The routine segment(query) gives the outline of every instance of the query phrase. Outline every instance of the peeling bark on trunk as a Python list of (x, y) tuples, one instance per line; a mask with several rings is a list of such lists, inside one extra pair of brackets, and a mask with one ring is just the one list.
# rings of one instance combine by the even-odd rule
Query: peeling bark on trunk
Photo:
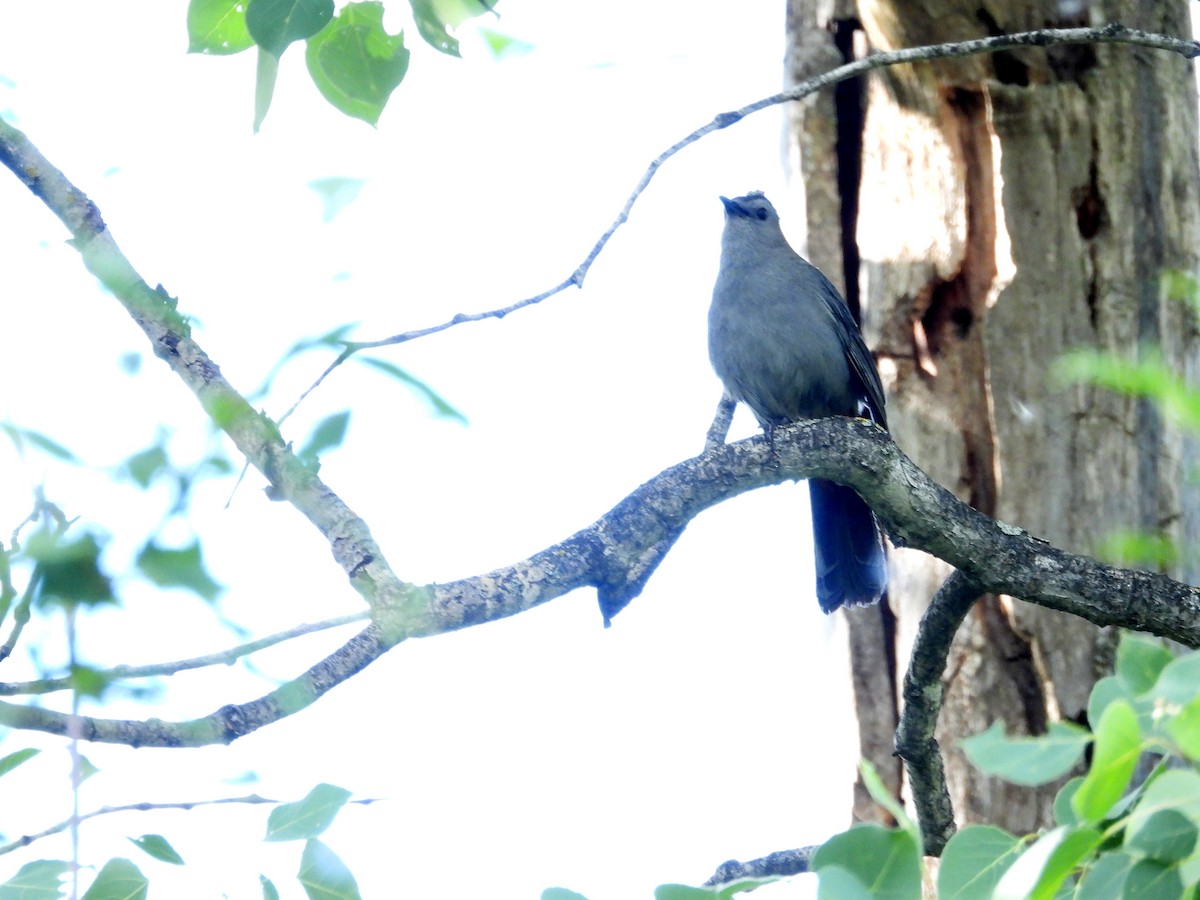
[[(889, 388), (889, 416), (897, 443), (933, 476), (976, 507), (1072, 551), (1091, 553), (1118, 528), (1167, 533), (1183, 547), (1195, 544), (1200, 506), (1188, 478), (1193, 443), (1164, 421), (1151, 404), (1088, 387), (1059, 385), (1050, 373), (1054, 359), (1072, 348), (1099, 348), (1133, 359), (1155, 344), (1174, 371), (1193, 374), (1199, 345), (1193, 312), (1160, 289), (1165, 270), (1196, 271), (1200, 254), (1200, 167), (1197, 162), (1196, 89), (1192, 64), (1176, 57), (1121, 45), (1022, 50), (883, 71), (866, 86), (866, 117), (857, 144), (837, 124), (848, 102), (823, 95), (794, 106), (789, 122), (792, 162), (804, 181), (810, 255), (864, 312), (864, 328)], [(1005, 598), (984, 597), (963, 625), (952, 653), (939, 735), (958, 820), (991, 822), (1022, 834), (1048, 823), (1054, 787), (1034, 791), (978, 776), (955, 748), (956, 741), (1000, 719), (1017, 732), (1038, 733), (1057, 718), (1083, 721), (1090, 686), (1110, 666), (1114, 637), (1078, 620)], [(829, 57), (864, 43), (881, 50), (1050, 27), (1110, 22), (1181, 36), (1190, 34), (1187, 0), (964, 2), (960, 0), (861, 0), (856, 4), (790, 0), (788, 79), (828, 68)], [(945, 566), (918, 553), (894, 553), (890, 611), (852, 616), (852, 661), (864, 755), (884, 765), (890, 785), (900, 784), (890, 752), (898, 665), (902, 673), (920, 613), (946, 573)], [(855, 818), (880, 818), (860, 796)], [(830, 175), (861, 171), (856, 197), (853, 184)]]

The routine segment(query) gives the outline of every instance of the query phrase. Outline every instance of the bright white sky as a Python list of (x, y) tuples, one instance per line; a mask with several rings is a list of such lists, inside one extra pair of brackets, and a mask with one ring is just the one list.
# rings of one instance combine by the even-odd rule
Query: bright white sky
[[(259, 136), (251, 135), (252, 57), (187, 57), (183, 2), (8, 4), (0, 37), (0, 110), (97, 202), (117, 240), (151, 285), (161, 281), (198, 325), (196, 337), (237, 387), (251, 391), (293, 342), (356, 321), (360, 338), (380, 337), (534, 295), (567, 277), (616, 214), (649, 160), (711, 116), (779, 90), (784, 45), (782, 0), (677, 4), (504, 0), (496, 28), (535, 45), (528, 55), (496, 62), (467, 34), (462, 62), (439, 56), (410, 33), (411, 71), (375, 130), (334, 112), (308, 82), (299, 48), (285, 56), (274, 106)], [(295, 800), (324, 780), (384, 802), (345, 809), (325, 839), (352, 868), (366, 897), (529, 899), (558, 884), (597, 900), (648, 898), (660, 882), (702, 882), (720, 862), (816, 842), (846, 826), (856, 751), (839, 621), (823, 618), (813, 596), (805, 489), (793, 485), (739, 497), (695, 521), (641, 596), (605, 631), (590, 589), (504, 622), (403, 645), (306, 712), (224, 748), (178, 751), (85, 747), (102, 772), (85, 784), (81, 809), (126, 802), (195, 800), (249, 792)], [(704, 141), (666, 164), (583, 287), (501, 321), (468, 325), (380, 354), (436, 388), (470, 418), (469, 427), (431, 418), (423, 401), (368, 369), (345, 367), (305, 403), (285, 433), (299, 443), (325, 414), (353, 408), (348, 444), (323, 460), (324, 479), (366, 520), (401, 577), (417, 581), (457, 579), (520, 559), (586, 526), (649, 476), (698, 452), (721, 389), (706, 360), (705, 322), (723, 218), (717, 196), (766, 189), (795, 229), (799, 216), (784, 196), (781, 113), (770, 109)], [(119, 571), (158, 522), (167, 494), (114, 485), (107, 472), (167, 428), (180, 461), (202, 457), (206, 438), (198, 407), (83, 269), (62, 228), (14, 178), (0, 176), (0, 257), (5, 297), (0, 343), (0, 418), (44, 432), (80, 453), (87, 465), (72, 470), (0, 444), (0, 536), (29, 512), (33, 488), (115, 536), (106, 561)], [(163, 540), (202, 537), (214, 576), (229, 586), (219, 612), (258, 635), (361, 608), (319, 535), (291, 508), (266, 501), (253, 474), (225, 510), (231, 482), (212, 483)], [(265, 807), (114, 815), (84, 826), (83, 859), (133, 858), (160, 897), (259, 897), (259, 871), (294, 898), (300, 845), (264, 845)], [(199, 599), (127, 585), (124, 608), (85, 621), (81, 646), (92, 664), (142, 663), (212, 652), (239, 642)], [(0, 782), (0, 829), (8, 838), (58, 822), (70, 813), (67, 753), (55, 742), (13, 733), (0, 741), (0, 756), (31, 744), (56, 748)], [(173, 677), (158, 706), (113, 698), (105, 715), (193, 717), (271, 686), (240, 667)], [(262, 656), (259, 671), (287, 678), (345, 639), (347, 630)], [(361, 196), (328, 224), (309, 181), (337, 175), (367, 179)], [(313, 353), (288, 367), (266, 409), (278, 416), (328, 362)], [(124, 839), (149, 832), (165, 834), (190, 864), (181, 871), (148, 859)], [(32, 858), (69, 856), (65, 841), (51, 839), (0, 860), (0, 881)], [(31, 635), (46, 660), (61, 659), (61, 637), (55, 628)], [(756, 893), (768, 899), (809, 895), (803, 879)], [(124, 374), (117, 362), (130, 351), (145, 357), (140, 375)], [(5, 681), (27, 674), (16, 659), (0, 670)], [(755, 430), (739, 415), (736, 437)]]

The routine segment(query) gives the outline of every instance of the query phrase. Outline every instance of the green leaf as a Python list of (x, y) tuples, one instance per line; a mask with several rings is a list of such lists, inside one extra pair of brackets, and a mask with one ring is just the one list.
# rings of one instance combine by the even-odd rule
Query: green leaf
[(717, 890), (713, 888), (704, 888), (678, 884), (667, 884), (656, 887), (654, 893), (655, 900), (714, 900), (717, 896)]
[(224, 588), (210, 576), (205, 566), (199, 542), (194, 540), (189, 546), (177, 549), (163, 547), (152, 541), (143, 547), (136, 560), (137, 566), (150, 581), (159, 587), (188, 589), (208, 602), (214, 601)]
[(309, 462), (316, 461), (320, 454), (337, 447), (343, 443), (351, 411), (347, 410), (327, 416), (317, 424), (304, 446), (297, 454), (300, 459)]
[(0, 900), (57, 900), (64, 895), (61, 886), (62, 878), (72, 869), (69, 863), (56, 860), (38, 860), (23, 865), (12, 878), (0, 885)]
[(1072, 826), (1082, 824), (1073, 807), (1072, 801), (1075, 793), (1082, 784), (1084, 780), (1083, 776), (1077, 776), (1068, 780), (1059, 791), (1055, 798), (1053, 806), (1053, 814), (1055, 823), (1059, 825), (1067, 825)]
[(383, 26), (383, 4), (378, 2), (349, 3), (331, 24), (308, 42), (306, 60), (310, 75), (322, 95), (339, 111), (375, 126), (392, 93), (406, 76), (410, 54), (403, 44), (403, 33), (388, 35)]
[(111, 679), (103, 670), (77, 663), (71, 665), (69, 670), (72, 689), (83, 697), (101, 698), (108, 686)]
[(1082, 820), (1089, 823), (1098, 823), (1126, 791), (1142, 749), (1141, 735), (1137, 716), (1131, 705), (1122, 699), (1106, 707), (1095, 731), (1092, 764), (1086, 777), (1072, 798), (1072, 807)]
[(331, 823), (337, 814), (351, 796), (351, 792), (339, 787), (323, 783), (313, 788), (305, 798), (299, 801), (282, 804), (272, 811), (269, 817), (266, 841), (276, 841), (310, 839), (322, 833)]
[(999, 880), (993, 895), (994, 900), (1051, 900), (1068, 875), (1085, 859), (1090, 856), (1103, 839), (1103, 834), (1094, 828), (1073, 829), (1063, 825), (1042, 836), (1011, 865)]
[(260, 875), (260, 883), (262, 887), (263, 896), (263, 900), (280, 900), (280, 895), (273, 882), (264, 875)]
[(960, 741), (960, 746), (974, 765), (982, 771), (1005, 779), (1016, 784), (1030, 786), (1044, 784), (1064, 775), (1077, 763), (1091, 739), (1089, 732), (1073, 723), (1053, 722), (1045, 735), (1032, 738), (1009, 738), (1004, 736), (1002, 723), (996, 722), (985, 732)]
[(1096, 682), (1089, 697), (1087, 714), (1088, 722), (1092, 724), (1098, 723), (1108, 705), (1119, 700), (1129, 702), (1139, 713), (1144, 729), (1150, 726), (1149, 714), (1150, 706), (1137, 699), (1138, 692), (1133, 691), (1123, 679), (1114, 675), (1103, 678)]
[(128, 458), (120, 467), (119, 474), (126, 475), (140, 487), (144, 489), (150, 485), (158, 474), (164, 471), (169, 471), (170, 465), (164, 446), (160, 443)]
[(1124, 632), (1117, 649), (1116, 664), (1116, 674), (1133, 695), (1143, 694), (1154, 686), (1162, 672), (1175, 658), (1159, 639), (1152, 638), (1131, 632)]
[(954, 834), (944, 849), (937, 877), (939, 900), (971, 900), (978, 897), (989, 897), (1002, 876), (1018, 857), (1022, 844), (1018, 839), (999, 828), (981, 825), (968, 825)]
[(110, 579), (101, 570), (99, 564), (100, 545), (95, 535), (89, 532), (72, 541), (65, 541), (45, 529), (32, 535), (25, 549), (26, 554), (37, 562), (35, 577), (40, 580), (40, 600), (65, 606), (82, 605), (86, 606), (116, 602)]
[(25, 429), (24, 434), (25, 438), (32, 446), (50, 456), (66, 463), (79, 464), (80, 460), (73, 452), (41, 433), (36, 431)]
[(277, 60), (292, 42), (310, 38), (327, 25), (333, 16), (334, 0), (248, 0), (245, 16), (246, 28), (256, 44)]
[(32, 758), (38, 755), (41, 751), (34, 748), (25, 748), (0, 758), (0, 777)]
[(781, 881), (783, 876), (755, 879), (746, 879), (724, 885), (721, 889), (716, 889), (715, 900), (733, 900), (734, 896), (741, 893), (747, 893), (766, 884)]
[(1191, 431), (1200, 430), (1200, 393), (1191, 387), (1165, 363), (1160, 351), (1143, 348), (1140, 352), (1142, 358), (1131, 360), (1105, 351), (1082, 349), (1065, 354), (1055, 363), (1054, 373), (1063, 382), (1086, 382), (1125, 395), (1148, 398), (1154, 401), (1164, 415)]
[[(323, 208), (322, 220), (327, 223), (333, 220), (340, 211), (356, 199), (365, 184), (365, 179), (349, 177), (328, 177), (311, 180), (307, 186), (314, 191), (321, 200)], [(330, 30), (337, 27), (337, 19)]]
[(1095, 863), (1087, 867), (1076, 891), (1072, 896), (1072, 900), (1121, 900), (1125, 880), (1135, 861), (1125, 853), (1105, 853), (1098, 858)]
[(349, 870), (336, 854), (320, 841), (311, 838), (306, 843), (302, 856), (298, 877), (310, 900), (357, 900), (360, 896), (356, 881)]
[(1183, 754), (1194, 761), (1200, 760), (1200, 698), (1196, 698), (1186, 705), (1175, 715), (1168, 719), (1165, 726), (1168, 733), (1175, 742)]
[[(841, 893), (845, 880), (841, 872), (825, 873), (830, 868), (844, 870), (854, 882), (870, 893), (863, 895), (892, 900), (918, 900), (921, 896), (921, 865), (919, 848), (907, 831), (886, 828), (873, 824), (861, 824), (830, 838), (813, 854), (813, 868), (820, 876), (819, 897), (852, 897), (854, 893)], [(839, 893), (831, 893), (836, 885)]]
[(78, 764), (80, 781), (86, 780), (96, 774), (101, 770), (91, 762), (90, 759), (82, 754), (78, 754)]
[(75, 454), (62, 445), (39, 432), (17, 426), (7, 421), (0, 420), (0, 430), (6, 434), (20, 457), (24, 457), (25, 445), (28, 444), (54, 458), (66, 463), (79, 464), (80, 460)]
[(1157, 569), (1168, 568), (1176, 564), (1179, 558), (1179, 549), (1174, 540), (1165, 534), (1127, 530), (1119, 530), (1106, 535), (1095, 548), (1095, 556), (1105, 562), (1124, 567), (1139, 567)]
[[(718, 887), (694, 886), (679, 884), (664, 884), (655, 888), (654, 896), (655, 900), (730, 900), (737, 894), (751, 891), (767, 883), (780, 880), (776, 878), (766, 879), (745, 879)], [(548, 897), (560, 900), (587, 900), (580, 895), (563, 889), (550, 889), (542, 893), (542, 900)], [(550, 894), (550, 890), (563, 892), (560, 894)]]
[(1176, 658), (1163, 669), (1152, 690), (1152, 696), (1156, 699), (1183, 708), (1200, 696), (1200, 653), (1193, 652)]
[(129, 840), (153, 858), (170, 864), (183, 865), (185, 861), (163, 836), (156, 834), (146, 834), (138, 838), (129, 838)]
[(459, 43), (448, 31), (457, 27), (469, 18), (491, 11), (493, 4), (482, 0), (410, 0), (418, 31), (423, 39), (437, 50), (456, 57), (460, 56)]
[(1122, 896), (1123, 900), (1171, 900), (1184, 897), (1183, 884), (1178, 869), (1149, 859), (1145, 859), (1136, 863), (1129, 872), (1125, 880)]
[(891, 793), (883, 783), (874, 765), (868, 759), (862, 759), (860, 763), (860, 772), (864, 785), (873, 799), (893, 816), (899, 826), (909, 833), (919, 848), (923, 845), (919, 827), (907, 814), (902, 804)]
[(587, 900), (587, 898), (583, 895), (565, 888), (559, 887), (552, 887), (544, 890), (540, 896), (540, 900)]
[(238, 53), (254, 45), (254, 41), (247, 29), (245, 8), (248, 0), (190, 0), (187, 13), (187, 27), (189, 39), (188, 52), (216, 55), (225, 55)]
[(264, 379), (262, 384), (248, 396), (255, 398), (262, 398), (268, 393), (274, 380), (289, 361), (303, 353), (313, 349), (333, 348), (339, 350), (343, 349), (342, 342), (346, 340), (346, 335), (356, 327), (358, 323), (349, 323), (338, 326), (322, 335), (297, 341), (281, 356)]
[(361, 357), (359, 362), (377, 369), (412, 388), (416, 393), (428, 401), (431, 405), (435, 414), (441, 417), (454, 419), (465, 425), (469, 423), (465, 415), (446, 401), (424, 382), (416, 378), (388, 361), (372, 357)]
[[(1156, 826), (1159, 821), (1154, 818), (1156, 813), (1166, 810), (1174, 810), (1185, 816), (1195, 825), (1200, 827), (1200, 775), (1191, 770), (1169, 770), (1161, 773), (1145, 789), (1143, 795), (1130, 814), (1126, 828), (1126, 844), (1133, 844), (1140, 840), (1140, 834), (1143, 829)], [(1154, 836), (1150, 835), (1146, 840), (1153, 840)]]
[(82, 900), (144, 900), (148, 891), (148, 881), (131, 861), (121, 858), (117, 858), (108, 861), (100, 871), (90, 887), (83, 895)]
[(1166, 863), (1178, 862), (1190, 856), (1196, 848), (1198, 825), (1177, 809), (1160, 809), (1151, 814), (1137, 832), (1128, 841), (1126, 846), (1142, 855)]
[(875, 895), (868, 886), (848, 870), (840, 866), (828, 866), (821, 871), (818, 877), (818, 900), (873, 900)]
[(1178, 270), (1167, 269), (1162, 273), (1161, 286), (1164, 294), (1168, 299), (1183, 301), (1196, 305), (1200, 300), (1200, 282), (1194, 274)]
[[(271, 105), (278, 72), (279, 59), (260, 48), (257, 55), (253, 133), (258, 133)], [(217, 425), (221, 425), (221, 421), (217, 421)]]
[(488, 49), (493, 59), (498, 60), (526, 55), (536, 48), (534, 44), (501, 33), (490, 29), (479, 27), (478, 32), (483, 38)]

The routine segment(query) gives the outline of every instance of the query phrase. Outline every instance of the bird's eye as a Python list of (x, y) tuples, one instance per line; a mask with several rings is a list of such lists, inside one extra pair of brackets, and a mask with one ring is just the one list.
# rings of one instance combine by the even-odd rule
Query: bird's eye
[(756, 209), (756, 215), (758, 219), (764, 221), (768, 218), (768, 214), (767, 210), (763, 208)]

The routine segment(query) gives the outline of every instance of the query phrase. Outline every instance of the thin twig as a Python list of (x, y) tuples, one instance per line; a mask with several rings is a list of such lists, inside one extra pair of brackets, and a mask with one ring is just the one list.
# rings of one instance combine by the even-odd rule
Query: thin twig
[(721, 399), (715, 412), (713, 421), (707, 431), (704, 446), (705, 451), (714, 449), (725, 443), (736, 406), (736, 402), (727, 392), (723, 392)]
[(374, 341), (346, 342), (347, 351), (339, 360), (358, 350), (402, 343), (443, 331), (460, 324), (504, 317), (512, 312), (541, 302), (573, 286), (581, 287), (592, 265), (619, 228), (626, 222), (634, 205), (659, 170), (670, 158), (708, 134), (725, 128), (756, 112), (785, 103), (802, 99), (825, 87), (862, 75), (874, 69), (904, 63), (970, 56), (1019, 46), (1036, 47), (1084, 43), (1126, 43), (1178, 53), (1188, 58), (1200, 57), (1200, 42), (1131, 29), (1116, 22), (1100, 28), (1050, 29), (876, 53), (806, 80), (784, 91), (748, 104), (736, 110), (718, 114), (709, 122), (695, 129), (658, 155), (645, 170), (617, 216), (570, 276), (559, 284), (539, 294), (496, 309), (471, 314), (461, 313), (440, 324), (405, 332)]
[[(77, 822), (83, 822), (93, 818), (117, 813), (134, 811), (141, 812), (176, 809), (191, 810), (199, 807), (231, 804), (254, 805), (276, 805), (284, 801), (262, 797), (256, 794), (244, 796), (193, 801), (154, 803), (144, 802), (115, 806), (105, 806), (77, 817)], [(72, 826), (70, 818), (40, 832), (23, 836), (7, 844), (0, 845), (0, 857), (26, 847), (38, 840), (60, 833)], [(353, 804), (367, 805), (377, 802), (378, 798), (363, 798), (347, 801)]]
[[(107, 682), (172, 675), (187, 670), (217, 665), (230, 664), (243, 657), (279, 643), (301, 636), (365, 620), (370, 613), (363, 611), (311, 623), (304, 623), (283, 631), (226, 650), (187, 659), (139, 666), (117, 666), (96, 673)], [(69, 676), (24, 682), (0, 683), (0, 696), (43, 694), (73, 688), (73, 679)]]
[(96, 817), (127, 811), (144, 811), (174, 809), (188, 810), (201, 806), (238, 803), (243, 804), (276, 804), (280, 802), (255, 795), (241, 797), (196, 801), (168, 803), (152, 803), (146, 802), (116, 806), (105, 806), (91, 812), (67, 819), (40, 832), (23, 836), (11, 842), (0, 846), (0, 856), (10, 853), (28, 846), (36, 841), (62, 832), (72, 827), (73, 823), (77, 824)]
[(373, 341), (344, 341), (345, 349), (301, 395), (283, 417), (289, 416), (303, 400), (345, 361), (360, 350), (399, 344), (441, 332), (464, 323), (503, 318), (513, 312), (541, 303), (573, 286), (581, 288), (592, 265), (620, 227), (625, 224), (634, 205), (662, 166), (679, 152), (712, 132), (723, 129), (756, 112), (809, 96), (824, 87), (862, 75), (874, 69), (898, 64), (970, 56), (1016, 47), (1040, 47), (1085, 43), (1125, 43), (1178, 53), (1188, 58), (1200, 57), (1200, 42), (1127, 28), (1119, 23), (1111, 23), (1101, 28), (1050, 29), (876, 53), (804, 81), (787, 90), (748, 104), (738, 109), (718, 114), (709, 122), (695, 129), (662, 152), (648, 165), (616, 217), (568, 278), (545, 291), (498, 308), (474, 313), (459, 313), (442, 323), (408, 331)]

